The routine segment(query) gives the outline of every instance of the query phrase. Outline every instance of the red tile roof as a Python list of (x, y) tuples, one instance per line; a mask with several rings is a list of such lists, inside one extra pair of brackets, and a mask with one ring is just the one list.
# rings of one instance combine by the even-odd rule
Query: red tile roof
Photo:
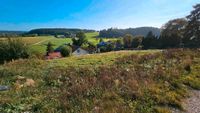
[(48, 57), (47, 55), (46, 58), (47, 59), (52, 59), (61, 58), (62, 57), (60, 52), (52, 52), (54, 53), (49, 53)]

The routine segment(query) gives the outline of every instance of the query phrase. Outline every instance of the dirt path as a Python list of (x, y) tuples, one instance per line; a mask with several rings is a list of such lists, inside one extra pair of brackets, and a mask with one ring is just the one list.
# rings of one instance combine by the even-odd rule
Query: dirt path
[(200, 113), (200, 91), (194, 90), (192, 90), (192, 94), (190, 98), (186, 100), (185, 106), (186, 112), (187, 113)]
[(43, 40), (34, 44), (31, 45), (37, 45), (42, 43), (48, 41), (52, 40), (54, 38), (48, 38), (50, 39)]
[(172, 113), (200, 113), (200, 90), (191, 90), (191, 94), (190, 98), (188, 98), (184, 104), (184, 107), (186, 111), (185, 112), (177, 110), (172, 110)]

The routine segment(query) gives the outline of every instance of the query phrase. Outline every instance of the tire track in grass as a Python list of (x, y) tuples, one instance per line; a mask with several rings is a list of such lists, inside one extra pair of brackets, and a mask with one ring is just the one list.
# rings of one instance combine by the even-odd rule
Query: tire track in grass
[(38, 45), (44, 42), (49, 41), (53, 39), (53, 37), (45, 40), (43, 40), (34, 44), (31, 45)]

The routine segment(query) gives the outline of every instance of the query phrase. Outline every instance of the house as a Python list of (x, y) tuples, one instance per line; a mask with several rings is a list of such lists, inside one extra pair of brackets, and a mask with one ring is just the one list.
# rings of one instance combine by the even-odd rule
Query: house
[(62, 56), (60, 52), (51, 52), (53, 53), (49, 53), (47, 57), (46, 55), (46, 59), (55, 59), (63, 57)]
[(97, 44), (97, 46), (98, 48), (104, 46), (108, 45), (106, 44), (108, 43), (103, 41)]
[(97, 44), (97, 51), (98, 53), (103, 52), (108, 52), (114, 50), (115, 46), (115, 43), (111, 42), (113, 41), (109, 41), (105, 42), (103, 41)]
[(73, 55), (77, 56), (90, 54), (89, 51), (83, 49), (83, 48), (80, 47), (76, 49), (72, 52), (72, 56)]
[(70, 46), (72, 49), (72, 55), (78, 56), (83, 55), (89, 54), (93, 53), (93, 50), (87, 48), (83, 48), (78, 46), (73, 46), (69, 44), (65, 44), (61, 46), (59, 46), (59, 47), (55, 49), (54, 53), (57, 52), (55, 53), (60, 53), (61, 52), (61, 48), (64, 46)]
[(66, 38), (66, 36), (64, 35), (55, 35), (56, 38)]
[(75, 38), (76, 36), (76, 34), (70, 34), (69, 38), (70, 37), (71, 38)]
[(99, 42), (97, 45), (98, 48), (104, 46), (106, 46), (113, 43), (112, 41), (106, 41), (108, 42), (101, 41), (103, 42)]

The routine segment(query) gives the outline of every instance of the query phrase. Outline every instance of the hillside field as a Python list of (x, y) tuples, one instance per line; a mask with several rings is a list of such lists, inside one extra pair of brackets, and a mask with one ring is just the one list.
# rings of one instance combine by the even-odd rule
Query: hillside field
[[(35, 37), (18, 37), (23, 41), (29, 46), (31, 51), (35, 53), (38, 53), (45, 54), (46, 50), (46, 46), (48, 42), (52, 42), (54, 46), (55, 49), (60, 46), (64, 44), (72, 43), (71, 38), (56, 38), (53, 36), (39, 36)], [(99, 38), (97, 38), (99, 34), (98, 32), (93, 32), (91, 33), (86, 33), (87, 40), (90, 42), (91, 42), (96, 45), (99, 41)], [(104, 38), (104, 41), (115, 40), (117, 39), (115, 38)], [(0, 38), (0, 41), (2, 41), (6, 39), (7, 38)]]
[(78, 57), (74, 56), (68, 58), (49, 60), (30, 59), (13, 61), (0, 66), (0, 84), (9, 86), (11, 90), (0, 92), (0, 112), (4, 113), (15, 112), (49, 112), (47, 113), (55, 112), (59, 113), (64, 112), (76, 113), (81, 112), (114, 113), (170, 113), (172, 108), (184, 110), (182, 104), (186, 98), (188, 98), (190, 93), (189, 89), (200, 89), (200, 78), (199, 74), (200, 72), (199, 68), (200, 64), (200, 52), (197, 50), (191, 50), (174, 49), (162, 51), (158, 50), (134, 51), (123, 51), (81, 56)]

